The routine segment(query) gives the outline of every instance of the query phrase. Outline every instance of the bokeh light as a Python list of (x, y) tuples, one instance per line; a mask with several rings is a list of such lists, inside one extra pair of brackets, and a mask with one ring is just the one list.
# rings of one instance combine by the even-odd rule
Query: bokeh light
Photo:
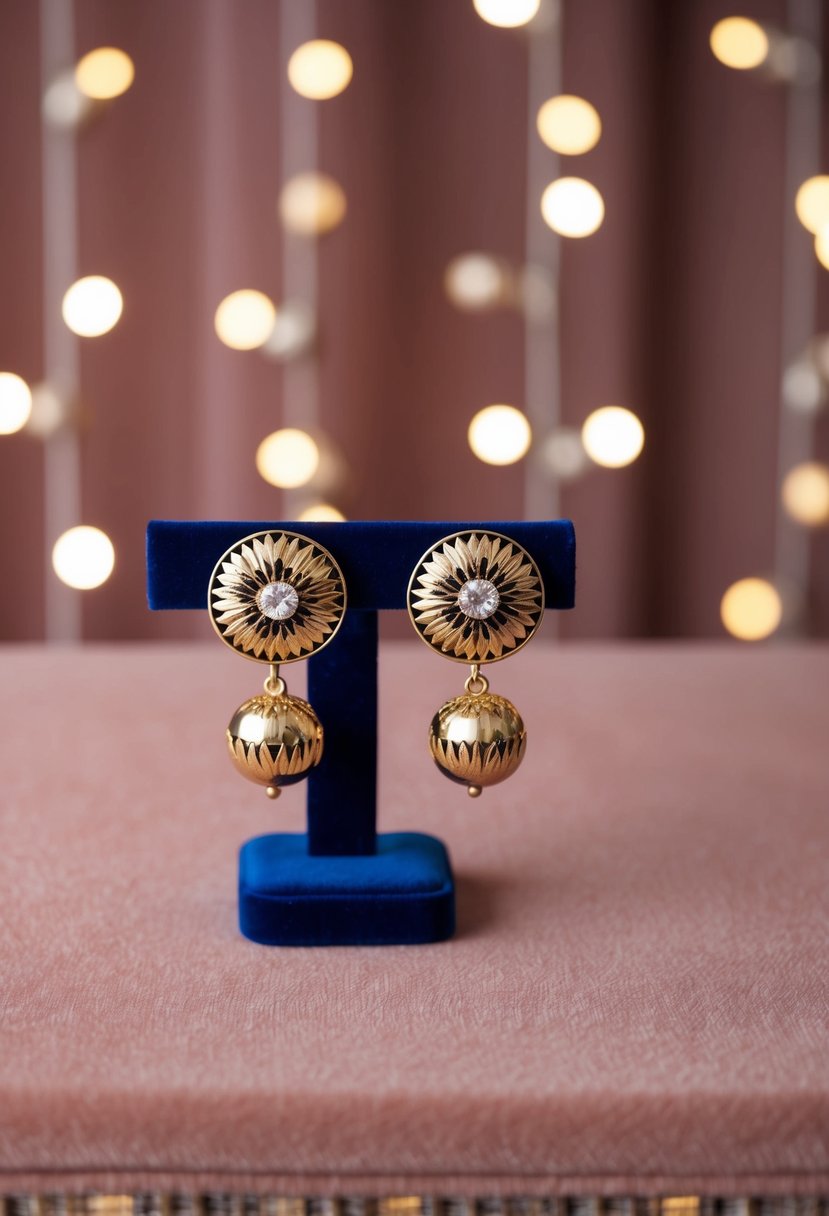
[(84, 55), (75, 67), (75, 81), (80, 92), (91, 99), (106, 100), (112, 99), (126, 92), (134, 81), (135, 71), (132, 60), (124, 51), (114, 47), (102, 47), (93, 50)]
[(515, 28), (529, 23), (538, 13), (540, 6), (540, 0), (473, 0), (475, 10), (481, 18), (489, 24), (502, 28)]
[(809, 359), (804, 357), (797, 360), (784, 371), (782, 383), (782, 394), (787, 407), (797, 413), (808, 415), (814, 415), (821, 409), (826, 400), (827, 390), (825, 381), (819, 370)]
[(816, 235), (829, 224), (829, 175), (817, 175), (806, 180), (798, 189), (795, 201), (795, 209), (799, 220), (807, 230)]
[(639, 456), (644, 445), (645, 435), (641, 421), (631, 410), (617, 406), (604, 406), (592, 412), (584, 422), (581, 431), (582, 441), (587, 454), (595, 463), (607, 468), (619, 468), (629, 465)]
[(331, 176), (317, 172), (304, 172), (289, 179), (282, 188), (279, 201), (279, 212), (283, 223), (289, 231), (306, 236), (322, 235), (335, 229), (344, 219), (347, 208), (346, 196), (341, 186)]
[(306, 522), (310, 521), (319, 522), (343, 522), (346, 518), (342, 512), (329, 503), (319, 502), (310, 505), (303, 510), (298, 517), (300, 521)]
[(537, 128), (540, 137), (547, 147), (562, 155), (580, 155), (595, 147), (601, 136), (601, 120), (595, 107), (585, 99), (574, 95), (562, 94), (549, 99), (540, 107), (537, 117)]
[(525, 415), (517, 408), (504, 404), (493, 404), (482, 409), (473, 416), (468, 429), (468, 442), (473, 453), (483, 462), (500, 466), (512, 464), (524, 457), (530, 447), (532, 436), (530, 425)]
[(26, 424), (32, 411), (32, 393), (27, 383), (17, 374), (9, 372), (0, 372), (0, 435), (8, 435), (20, 431)]
[(485, 311), (497, 307), (505, 302), (509, 291), (509, 270), (503, 261), (489, 254), (481, 252), (469, 252), (454, 258), (447, 266), (444, 277), (444, 285), (447, 296), (457, 308), (468, 311)]
[(739, 70), (746, 70), (758, 67), (766, 60), (769, 50), (769, 39), (764, 29), (755, 21), (741, 16), (733, 16), (722, 19), (715, 24), (710, 33), (710, 46), (715, 57), (726, 66)]
[(282, 303), (276, 313), (272, 331), (263, 347), (264, 352), (275, 359), (286, 360), (296, 358), (306, 353), (313, 347), (317, 334), (317, 324), (315, 312), (305, 301), (294, 300)]
[(573, 238), (583, 238), (595, 232), (600, 226), (604, 217), (604, 203), (600, 192), (588, 181), (575, 177), (562, 177), (549, 184), (544, 191), (541, 200), (541, 210), (544, 220), (552, 230), (562, 236)]
[(72, 413), (72, 403), (66, 394), (60, 391), (57, 386), (48, 381), (43, 381), (32, 386), (31, 415), (27, 424), (28, 432), (45, 441), (68, 424)]
[(93, 111), (93, 101), (80, 91), (75, 80), (74, 72), (68, 69), (52, 79), (44, 92), (42, 102), (42, 114), (45, 121), (52, 127), (63, 130), (71, 130), (85, 121)]
[(274, 328), (276, 313), (275, 306), (269, 297), (260, 291), (252, 289), (242, 289), (234, 292), (225, 297), (217, 307), (214, 320), (215, 330), (221, 341), (230, 348), (238, 350), (250, 350), (260, 347), (267, 342)]
[(783, 504), (789, 516), (799, 524), (816, 527), (829, 523), (829, 468), (822, 463), (809, 461), (793, 467), (784, 478), (781, 489), (781, 493)]
[(65, 293), (62, 304), (62, 315), (67, 327), (78, 336), (89, 337), (100, 336), (110, 331), (117, 323), (122, 313), (123, 305), (122, 295), (116, 284), (106, 277), (95, 275), (78, 279)]
[(731, 585), (723, 595), (720, 608), (722, 622), (726, 630), (737, 639), (748, 641), (757, 641), (768, 637), (776, 631), (782, 619), (782, 600), (776, 588), (767, 579), (750, 577), (739, 580)]
[(296, 488), (307, 484), (317, 471), (320, 458), (319, 448), (313, 437), (303, 430), (292, 428), (284, 428), (271, 433), (262, 440), (257, 448), (255, 460), (257, 469), (262, 478), (270, 484), (285, 489)]
[(60, 580), (74, 589), (87, 590), (100, 586), (109, 578), (114, 567), (115, 553), (113, 545), (106, 533), (95, 527), (81, 525), (71, 528), (60, 536), (53, 546), (52, 561), (54, 570)]
[(543, 465), (558, 481), (570, 481), (584, 473), (591, 463), (584, 447), (580, 431), (575, 428), (561, 426), (546, 437), (541, 446), (540, 455)]
[(336, 41), (317, 39), (303, 44), (292, 53), (287, 68), (289, 82), (296, 92), (306, 98), (314, 100), (329, 99), (343, 92), (352, 80), (353, 68), (351, 57), (346, 49)]

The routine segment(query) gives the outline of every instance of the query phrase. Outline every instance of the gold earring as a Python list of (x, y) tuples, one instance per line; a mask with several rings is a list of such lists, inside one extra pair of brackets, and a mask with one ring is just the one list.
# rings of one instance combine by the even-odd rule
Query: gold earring
[(323, 727), (309, 702), (288, 693), (279, 665), (305, 659), (319, 651), (333, 639), (343, 620), (346, 602), (345, 581), (337, 562), (323, 546), (297, 533), (265, 530), (238, 541), (222, 555), (212, 573), (208, 589), (208, 610), (212, 625), (222, 641), (237, 653), (254, 661), (271, 665), (262, 693), (247, 700), (235, 711), (225, 735), (231, 759), (240, 775), (265, 787), (269, 798), (278, 798), (281, 787), (301, 780), (320, 761), (323, 751)]
[(510, 656), (528, 642), (539, 626), (544, 610), (544, 588), (536, 562), (518, 543), (498, 533), (472, 529), (445, 537), (423, 555), (411, 576), (407, 594), (408, 613), (418, 635), (430, 647), (451, 660), (471, 664), (464, 693), (443, 705), (431, 721), (428, 747), (439, 769), (452, 780), (466, 785), (469, 796), (477, 797), (483, 788), (503, 781), (518, 769), (526, 749), (526, 732), (519, 712), (508, 699), (490, 692), (488, 679), (481, 673), (481, 666)]

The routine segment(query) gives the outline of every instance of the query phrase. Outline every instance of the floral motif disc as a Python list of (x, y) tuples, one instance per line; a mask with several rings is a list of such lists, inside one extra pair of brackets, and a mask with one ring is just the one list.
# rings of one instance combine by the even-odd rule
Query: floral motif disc
[(247, 658), (266, 663), (284, 663), (308, 658), (332, 640), (344, 617), (346, 597), (343, 575), (332, 555), (322, 546), (298, 534), (287, 532), (261, 532), (238, 541), (220, 559), (211, 576), (208, 593), (208, 610), (214, 629), (226, 644)]
[(468, 531), (446, 537), (426, 553), (416, 567), (408, 588), (408, 610), (415, 628), (424, 642), (447, 657), (470, 664), (497, 661), (513, 653), (527, 642), (537, 629), (544, 611), (544, 589), (538, 568), (528, 553), (516, 542), (495, 532)]

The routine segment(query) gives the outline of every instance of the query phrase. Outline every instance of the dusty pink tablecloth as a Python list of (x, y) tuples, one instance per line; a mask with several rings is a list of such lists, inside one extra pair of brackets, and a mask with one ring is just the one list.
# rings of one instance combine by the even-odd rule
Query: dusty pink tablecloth
[(530, 742), (521, 774), (474, 802), (439, 776), (426, 756), (423, 733), (436, 705), (459, 687), (461, 671), (412, 645), (384, 648), (381, 827), (429, 830), (447, 839), (459, 879), (459, 934), (454, 942), (426, 947), (282, 950), (254, 946), (238, 936), (235, 921), (236, 849), (245, 838), (275, 827), (301, 829), (303, 791), (289, 789), (276, 806), (234, 774), (224, 752), (223, 728), (236, 703), (256, 690), (261, 673), (215, 646), (0, 651), (2, 711), (0, 1190), (201, 1187), (284, 1193), (815, 1193), (829, 1189), (829, 649), (741, 649), (719, 646), (554, 649), (538, 643), (491, 672), (493, 687), (514, 699), (525, 714)]

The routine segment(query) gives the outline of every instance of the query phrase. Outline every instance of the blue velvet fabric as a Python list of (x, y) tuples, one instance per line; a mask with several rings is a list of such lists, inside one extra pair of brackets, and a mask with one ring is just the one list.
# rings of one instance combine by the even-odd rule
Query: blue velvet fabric
[(429, 546), (445, 535), (472, 528), (502, 532), (524, 546), (537, 562), (545, 588), (546, 607), (566, 610), (574, 606), (575, 580), (575, 532), (570, 520), (487, 522), (478, 521), (302, 523), (263, 521), (223, 522), (186, 522), (154, 520), (147, 527), (148, 602), (152, 609), (206, 609), (208, 580), (216, 563), (226, 549), (244, 536), (268, 529), (282, 529), (303, 534), (328, 548), (341, 566), (346, 582), (349, 608), (360, 610), (405, 609), (408, 582), (415, 565)]
[(209, 577), (224, 551), (244, 536), (270, 529), (300, 532), (328, 548), (341, 566), (347, 585), (347, 612), (336, 638), (309, 662), (309, 697), (325, 729), (324, 759), (308, 778), (308, 836), (277, 834), (249, 840), (240, 853), (239, 913), (242, 932), (257, 943), (293, 945), (413, 943), (442, 940), (452, 935), (454, 920), (454, 887), (448, 855), (440, 841), (417, 833), (376, 834), (377, 685), (377, 611), (404, 608), (410, 574), (423, 553), (444, 535), (472, 528), (502, 532), (529, 550), (543, 577), (547, 608), (571, 608), (574, 602), (575, 538), (572, 523), (564, 520), (535, 522), (299, 523), (266, 521), (228, 522), (151, 521), (147, 533), (148, 598), (151, 609), (206, 609)]
[(243, 935), (263, 945), (305, 946), (415, 944), (445, 940), (454, 933), (454, 882), (446, 849), (438, 839), (424, 834), (405, 832), (379, 835), (375, 855), (359, 857), (315, 857), (309, 854), (305, 836), (290, 834), (269, 834), (245, 842), (239, 857), (239, 925)]

